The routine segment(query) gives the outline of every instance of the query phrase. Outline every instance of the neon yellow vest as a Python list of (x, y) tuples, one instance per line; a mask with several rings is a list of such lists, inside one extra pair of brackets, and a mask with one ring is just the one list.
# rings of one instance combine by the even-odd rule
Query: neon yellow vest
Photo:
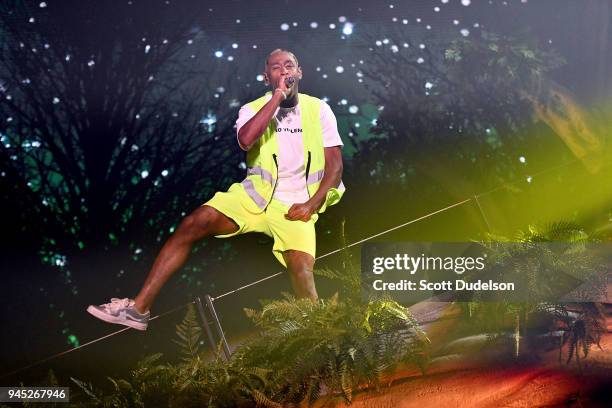
[[(263, 134), (247, 153), (247, 176), (242, 182), (242, 186), (254, 203), (253, 212), (263, 212), (267, 207), (273, 195), (276, 186), (278, 175), (278, 147), (275, 128), (275, 122), (273, 118)], [(325, 161), (322, 129), (320, 119), (320, 99), (302, 93), (298, 95), (301, 114), (303, 144), (304, 148), (304, 161), (306, 168), (305, 182), (310, 198), (315, 194), (319, 187), (324, 174)], [(327, 207), (339, 202), (345, 190), (341, 180), (337, 187), (329, 189), (324, 202), (318, 212), (324, 212)], [(269, 92), (267, 94), (247, 104), (252, 109), (257, 112), (267, 103)]]

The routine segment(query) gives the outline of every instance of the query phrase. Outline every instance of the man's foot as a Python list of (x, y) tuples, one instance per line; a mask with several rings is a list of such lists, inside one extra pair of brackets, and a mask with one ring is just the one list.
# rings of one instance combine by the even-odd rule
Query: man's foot
[(116, 298), (112, 298), (110, 303), (99, 305), (100, 306), (90, 305), (87, 309), (87, 311), (94, 316), (106, 322), (120, 324), (134, 328), (138, 330), (146, 330), (147, 328), (150, 312), (148, 311), (144, 314), (139, 313), (134, 306), (134, 301), (128, 298), (120, 299)]

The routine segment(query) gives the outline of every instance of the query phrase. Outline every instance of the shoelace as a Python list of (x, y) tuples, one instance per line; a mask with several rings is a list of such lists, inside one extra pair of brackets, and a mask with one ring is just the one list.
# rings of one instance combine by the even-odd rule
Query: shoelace
[(130, 303), (130, 299), (128, 298), (118, 299), (120, 298), (111, 298), (111, 303), (108, 303), (103, 305), (108, 312), (112, 313), (116, 313), (121, 309), (128, 307)]

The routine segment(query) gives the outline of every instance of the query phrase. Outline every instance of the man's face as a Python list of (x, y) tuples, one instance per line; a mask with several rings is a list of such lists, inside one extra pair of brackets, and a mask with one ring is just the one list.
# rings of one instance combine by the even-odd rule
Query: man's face
[(291, 88), (291, 93), (293, 93), (298, 81), (302, 78), (302, 73), (295, 60), (291, 54), (283, 51), (277, 52), (269, 56), (265, 74), (267, 82), (268, 82), (272, 90), (278, 88), (281, 80), (285, 80), (286, 77), (293, 77), (297, 80)]

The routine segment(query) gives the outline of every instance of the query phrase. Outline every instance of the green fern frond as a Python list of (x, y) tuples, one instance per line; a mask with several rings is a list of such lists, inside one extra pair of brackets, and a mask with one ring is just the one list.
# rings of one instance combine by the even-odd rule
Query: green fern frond
[(176, 334), (178, 338), (173, 340), (179, 346), (185, 362), (197, 357), (199, 351), (199, 342), (202, 329), (199, 324), (195, 307), (193, 304), (189, 304), (184, 318), (180, 324), (176, 326)]
[(252, 394), (253, 398), (258, 406), (261, 406), (269, 408), (282, 408), (282, 405), (269, 399), (266, 395), (258, 390), (252, 390)]

